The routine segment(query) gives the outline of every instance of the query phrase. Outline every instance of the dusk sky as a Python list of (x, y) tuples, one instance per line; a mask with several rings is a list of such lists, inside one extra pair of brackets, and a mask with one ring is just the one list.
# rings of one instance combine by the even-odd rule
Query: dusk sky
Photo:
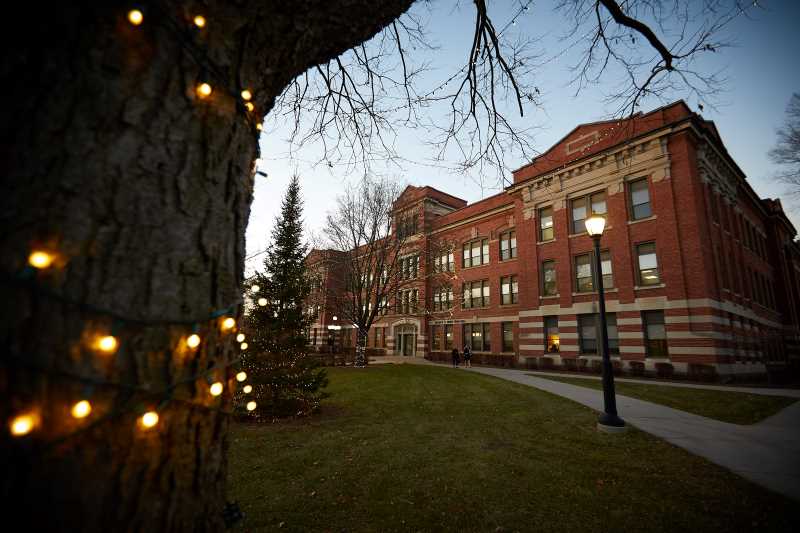
[[(775, 130), (783, 122), (785, 109), (793, 92), (800, 92), (800, 70), (797, 66), (800, 55), (800, 39), (796, 34), (800, 17), (800, 2), (793, 0), (759, 0), (759, 8), (750, 11), (750, 17), (739, 16), (722, 34), (735, 45), (704, 56), (699, 66), (709, 73), (722, 71), (727, 80), (721, 87), (723, 93), (701, 101), (685, 92), (668, 93), (663, 101), (652, 98), (643, 102), (641, 108), (645, 112), (661, 106), (666, 101), (683, 99), (697, 112), (699, 103), (704, 105), (703, 117), (714, 121), (729, 152), (745, 173), (757, 193), (763, 197), (782, 197), (784, 188), (772, 178), (777, 168), (769, 162), (767, 152), (775, 143)], [(617, 82), (613, 75), (606, 76), (599, 85), (587, 88), (575, 97), (569, 69), (579, 55), (559, 39), (570, 25), (562, 13), (553, 12), (551, 2), (534, 2), (510, 30), (542, 38), (537, 47), (541, 61), (548, 64), (536, 74), (535, 82), (541, 93), (541, 105), (514, 122), (521, 127), (536, 126), (535, 149), (544, 151), (578, 124), (607, 119), (616, 108), (604, 101)], [(273, 122), (268, 116), (261, 142), (261, 169), (269, 174), (267, 178), (257, 176), (254, 199), (247, 234), (248, 257), (266, 248), (275, 216), (291, 175), (299, 173), (304, 197), (307, 234), (319, 232), (323, 228), (326, 213), (344, 184), (361, 176), (358, 170), (349, 173), (344, 165), (315, 164), (321, 154), (313, 147), (305, 147), (289, 159), (288, 125)], [(433, 154), (425, 143), (425, 132), (399, 131), (396, 141), (397, 151), (406, 161), (403, 168), (374, 166), (373, 171), (409, 184), (432, 186), (472, 202), (499, 192), (499, 176), (483, 176), (483, 190), (476, 175), (456, 174), (431, 162)], [(474, 9), (469, 1), (454, 9), (454, 2), (435, 2), (433, 6), (415, 6), (414, 11), (427, 20), (428, 37), (440, 48), (427, 58), (432, 61), (432, 70), (424, 75), (423, 84), (433, 88), (454, 74), (464, 64), (474, 24)], [(497, 26), (502, 28), (519, 9), (519, 2), (494, 2), (491, 12)], [(506, 161), (512, 169), (524, 164), (523, 154), (515, 154)], [(247, 261), (247, 273), (260, 266), (263, 255)], [(796, 227), (800, 228), (800, 211), (788, 213)], [(445, 116), (445, 109), (432, 108), (434, 116)], [(783, 208), (791, 210), (787, 200)], [(510, 180), (510, 170), (504, 176)]]

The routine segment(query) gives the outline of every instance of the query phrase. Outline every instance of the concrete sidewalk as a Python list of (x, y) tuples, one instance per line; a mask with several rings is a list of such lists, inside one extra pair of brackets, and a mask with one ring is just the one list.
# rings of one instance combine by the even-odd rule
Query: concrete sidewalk
[[(795, 403), (777, 414), (755, 425), (745, 426), (727, 423), (617, 394), (618, 413), (627, 423), (718, 464), (760, 485), (800, 501), (800, 402)], [(567, 384), (532, 376), (531, 371), (481, 367), (465, 370), (496, 377), (529, 386), (570, 399), (599, 412), (603, 410), (602, 391)]]
[[(615, 382), (632, 383), (636, 383), (649, 385), (710, 390), (714, 390), (726, 392), (738, 392), (756, 394), (770, 396), (781, 396), (795, 398), (800, 398), (800, 389), (760, 387), (733, 386), (706, 384), (672, 382), (630, 378), (615, 377)], [(553, 372), (544, 372), (533, 370), (526, 370), (525, 372), (539, 376), (545, 377), (549, 376), (556, 377), (567, 377), (572, 378), (601, 380), (600, 376), (573, 373)]]

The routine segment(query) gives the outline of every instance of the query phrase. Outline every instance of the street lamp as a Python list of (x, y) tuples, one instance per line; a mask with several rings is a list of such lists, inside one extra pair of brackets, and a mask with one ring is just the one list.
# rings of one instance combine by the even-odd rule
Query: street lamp
[(609, 355), (609, 350), (603, 281), (600, 251), (600, 242), (605, 226), (605, 218), (601, 216), (592, 216), (585, 220), (586, 229), (594, 244), (594, 272), (598, 294), (600, 325), (600, 345), (602, 360), (602, 376), (604, 403), (604, 413), (598, 418), (598, 430), (609, 432), (620, 432), (626, 429), (625, 423), (617, 414), (614, 384), (613, 371)]
[(336, 353), (336, 331), (340, 330), (341, 326), (337, 324), (338, 317), (335, 314), (332, 318), (335, 324), (328, 325), (327, 328), (333, 336), (333, 340), (332, 347), (334, 353)]

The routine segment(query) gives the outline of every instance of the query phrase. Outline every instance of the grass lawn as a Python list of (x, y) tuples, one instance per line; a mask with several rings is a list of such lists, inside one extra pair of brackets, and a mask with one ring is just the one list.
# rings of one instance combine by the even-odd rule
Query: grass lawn
[[(745, 425), (756, 423), (774, 414), (798, 400), (793, 398), (724, 391), (675, 387), (656, 384), (644, 384), (615, 381), (615, 389), (617, 393), (726, 422)], [(577, 378), (536, 374), (535, 376), (564, 383), (602, 390), (602, 383), (600, 379)]]
[(248, 531), (566, 531), (799, 531), (800, 523), (795, 503), (742, 479), (698, 457), (632, 428), (624, 436), (601, 434), (595, 429), (596, 415), (587, 408), (536, 389), (460, 370), (416, 365), (376, 365), (367, 369), (329, 369), (331, 398), (324, 403), (324, 412), (311, 420), (270, 425), (235, 425), (230, 450), (229, 498), (238, 501), (247, 517), (242, 529)]

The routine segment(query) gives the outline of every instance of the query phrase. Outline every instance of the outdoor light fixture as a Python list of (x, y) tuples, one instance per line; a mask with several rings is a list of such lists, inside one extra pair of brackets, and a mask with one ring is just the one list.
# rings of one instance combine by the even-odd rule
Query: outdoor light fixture
[(251, 100), (252, 96), (251, 90), (245, 89), (241, 91), (241, 96), (243, 100), (247, 101)]
[(246, 337), (245, 336), (243, 333), (239, 333), (236, 338), (236, 341), (241, 343), (242, 342), (244, 341)]
[(206, 23), (206, 18), (201, 15), (196, 15), (193, 20), (195, 25), (199, 28), (201, 28), (205, 27)]
[(228, 330), (233, 328), (236, 324), (235, 319), (231, 318), (233, 317), (229, 317), (224, 319), (222, 323), (222, 327), (224, 330)]
[(238, 382), (242, 382), (246, 380), (247, 376), (246, 372), (242, 371), (240, 371), (240, 372), (236, 374), (236, 379)]
[(158, 423), (159, 419), (159, 415), (154, 411), (150, 411), (141, 416), (141, 423), (143, 427), (148, 428), (152, 428)]
[(201, 341), (200, 337), (196, 334), (191, 334), (187, 339), (186, 343), (190, 348), (194, 348), (198, 347)]
[(212, 396), (219, 396), (223, 391), (223, 384), (220, 382), (215, 382), (210, 386), (209, 391)]
[(246, 102), (245, 105), (246, 109), (251, 112), (254, 111), (255, 106), (254, 105), (252, 102)]
[(204, 82), (199, 84), (196, 89), (197, 95), (201, 98), (206, 98), (211, 95), (213, 90), (210, 84)]
[(248, 347), (248, 343), (244, 342), (240, 344), (240, 349), (242, 350), (246, 350)]
[(10, 427), (11, 434), (14, 436), (23, 436), (29, 433), (34, 427), (36, 423), (36, 415), (28, 414), (17, 415), (11, 422)]
[(245, 385), (243, 388), (243, 392), (244, 394), (248, 394), (252, 392), (252, 386), (250, 385)]
[(602, 377), (604, 404), (604, 413), (599, 417), (597, 425), (599, 430), (607, 432), (620, 432), (626, 429), (625, 423), (617, 413), (613, 374), (613, 370), (609, 355), (609, 348), (605, 302), (600, 247), (600, 242), (605, 226), (605, 218), (601, 216), (592, 216), (585, 220), (586, 230), (593, 240), (594, 250), (593, 266), (594, 282), (598, 292), (598, 301), (600, 324), (600, 346), (602, 361)]
[(246, 408), (248, 411), (252, 411), (256, 409), (257, 405), (255, 401), (251, 401), (247, 403)]
[(593, 237), (598, 236), (602, 236), (605, 226), (605, 217), (594, 215), (585, 220), (585, 226), (589, 236)]
[(127, 18), (132, 25), (137, 26), (141, 24), (143, 20), (143, 14), (139, 9), (134, 9), (130, 11), (129, 10)]

